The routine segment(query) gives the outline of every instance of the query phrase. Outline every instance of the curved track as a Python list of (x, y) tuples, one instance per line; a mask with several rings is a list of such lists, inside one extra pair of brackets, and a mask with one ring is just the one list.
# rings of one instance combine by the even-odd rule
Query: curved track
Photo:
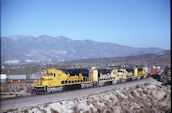
[(140, 84), (147, 82), (154, 83), (158, 83), (158, 81), (157, 81), (151, 77), (148, 78), (139, 80), (138, 80), (122, 83), (114, 85), (103, 86), (101, 87), (97, 87), (85, 89), (72, 90), (50, 94), (46, 95), (30, 96), (29, 96), (25, 98), (17, 98), (13, 99), (3, 100), (0, 102), (1, 104), (1, 112), (3, 112), (10, 109), (23, 108), (21, 107), (31, 106), (53, 102), (69, 99), (77, 98), (79, 97), (88, 96), (88, 95), (100, 93), (104, 91), (114, 89), (112, 88), (117, 88), (121, 89), (134, 86)]

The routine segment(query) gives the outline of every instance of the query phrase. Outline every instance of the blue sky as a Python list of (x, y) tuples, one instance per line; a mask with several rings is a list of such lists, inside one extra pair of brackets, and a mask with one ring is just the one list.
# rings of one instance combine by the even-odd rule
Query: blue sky
[(34, 35), (32, 36), (48, 35), (56, 37), (60, 35), (68, 37), (68, 38), (80, 40), (89, 39), (102, 42), (112, 42), (118, 44), (135, 47), (157, 47), (165, 49), (170, 49), (170, 0), (1, 0), (1, 35), (4, 36), (17, 35), (15, 34), (26, 35)]

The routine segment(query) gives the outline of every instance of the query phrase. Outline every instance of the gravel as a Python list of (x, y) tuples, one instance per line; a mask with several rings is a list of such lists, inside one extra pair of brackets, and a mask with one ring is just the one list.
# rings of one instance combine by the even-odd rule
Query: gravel
[(66, 100), (50, 103), (36, 106), (21, 108), (23, 109), (17, 109), (12, 111), (8, 111), (8, 113), (22, 113), (26, 112), (31, 113), (40, 113), (45, 112), (62, 113), (60, 112), (69, 113), (97, 113), (125, 113), (129, 112), (136, 113), (165, 113), (170, 113), (171, 111), (171, 90), (170, 92), (171, 86), (164, 86), (157, 84), (145, 83), (143, 84), (137, 85), (133, 87), (122, 89), (117, 89), (109, 91), (102, 92), (102, 93), (89, 96), (88, 96)]
[(171, 86), (170, 85), (164, 86), (160, 83), (151, 78), (147, 78), (142, 80), (129, 82), (121, 84), (114, 85), (96, 88), (93, 88), (81, 90), (77, 90), (55, 94), (33, 97), (26, 98), (7, 101), (2, 102), (1, 104), (4, 112), (13, 113), (21, 113), (25, 112), (34, 113), (51, 112), (56, 113), (60, 112), (73, 113), (80, 113), (78, 112), (85, 113), (93, 112), (108, 113), (115, 112), (119, 113), (128, 112), (139, 112), (137, 113), (144, 112), (163, 112), (161, 113), (170, 112), (171, 110), (171, 89), (170, 91)]

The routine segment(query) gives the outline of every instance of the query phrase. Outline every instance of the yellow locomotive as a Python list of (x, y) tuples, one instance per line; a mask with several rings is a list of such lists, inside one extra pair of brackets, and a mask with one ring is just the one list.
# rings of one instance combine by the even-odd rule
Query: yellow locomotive
[(41, 75), (39, 79), (34, 81), (33, 87), (33, 91), (37, 93), (38, 94), (46, 93), (48, 92), (61, 91), (66, 87), (64, 86), (75, 85), (79, 85), (83, 86), (81, 88), (89, 87), (93, 85), (91, 77), (89, 75), (89, 70), (83, 69), (78, 69), (80, 70), (75, 69), (61, 70), (56, 69), (52, 68), (54, 69), (49, 69), (45, 71), (44, 72), (42, 77)]
[(125, 69), (110, 69), (112, 70), (104, 69), (90, 69), (92, 70), (84, 69), (66, 69), (60, 70), (52, 68), (44, 71), (43, 76), (39, 76), (41, 77), (39, 79), (34, 81), (33, 88), (33, 92), (35, 92), (37, 94), (41, 94), (53, 92), (57, 91), (61, 91), (69, 88), (72, 86), (76, 86), (80, 88), (85, 88), (98, 86), (102, 86), (108, 84), (115, 84), (129, 80), (133, 80), (142, 78), (146, 78), (147, 74), (147, 73), (144, 69), (138, 70), (138, 68), (134, 68), (131, 72), (129, 72)]

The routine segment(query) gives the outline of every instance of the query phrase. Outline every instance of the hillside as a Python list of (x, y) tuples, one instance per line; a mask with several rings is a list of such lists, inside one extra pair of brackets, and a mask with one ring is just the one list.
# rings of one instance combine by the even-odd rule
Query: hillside
[(62, 61), (76, 60), (80, 59), (95, 58), (109, 57), (138, 55), (142, 54), (151, 53), (156, 53), (162, 51), (162, 49), (158, 48), (150, 47), (152, 48), (139, 48), (129, 47), (124, 45), (120, 45), (113, 43), (107, 42), (103, 42), (105, 43), (89, 40), (74, 40), (67, 38), (63, 36), (55, 37), (44, 35), (37, 37), (32, 36), (28, 35), (27, 36), (21, 35), (13, 35), (15, 36), (3, 37), (1, 39), (1, 47), (2, 51), (1, 62), (5, 64), (19, 64), (40, 63), (50, 63)]
[(164, 113), (171, 113), (171, 86), (163, 86), (157, 83), (150, 83), (146, 83), (137, 85), (136, 86), (122, 89), (114, 89), (97, 94), (95, 94), (88, 96), (80, 97), (72, 99), (68, 99), (60, 101), (52, 102), (44, 104), (29, 106), (21, 108), (14, 109), (10, 109), (4, 112), (11, 113), (13, 112), (18, 113), (28, 112), (30, 113), (34, 112), (39, 113), (45, 112), (60, 113), (62, 112), (69, 113), (115, 113)]
[(146, 66), (155, 65), (160, 65), (158, 66), (165, 65), (163, 66), (168, 65), (169, 65), (171, 61), (171, 51), (169, 50), (165, 50), (157, 53), (151, 53), (140, 55), (120, 57), (112, 57), (98, 58), (94, 58), (86, 59), (76, 60), (64, 62), (61, 63), (64, 64), (62, 63), (67, 64), (82, 64), (80, 65), (85, 64), (105, 64), (122, 65), (148, 65)]
[(3, 69), (1, 69), (2, 74), (3, 73), (10, 74), (28, 74), (39, 73), (46, 69), (53, 68), (59, 69), (70, 68), (88, 68), (96, 66), (98, 68), (106, 68), (110, 66), (119, 66), (124, 65), (127, 67), (132, 67), (138, 65), (143, 66), (148, 66), (157, 65), (163, 68), (166, 66), (169, 66), (171, 62), (171, 53), (168, 49), (168, 51), (163, 51), (156, 54), (148, 54), (132, 56), (120, 57), (102, 58), (86, 59), (69, 61), (56, 63), (50, 64), (43, 64), (37, 65), (39, 64), (16, 65), (9, 65)]

